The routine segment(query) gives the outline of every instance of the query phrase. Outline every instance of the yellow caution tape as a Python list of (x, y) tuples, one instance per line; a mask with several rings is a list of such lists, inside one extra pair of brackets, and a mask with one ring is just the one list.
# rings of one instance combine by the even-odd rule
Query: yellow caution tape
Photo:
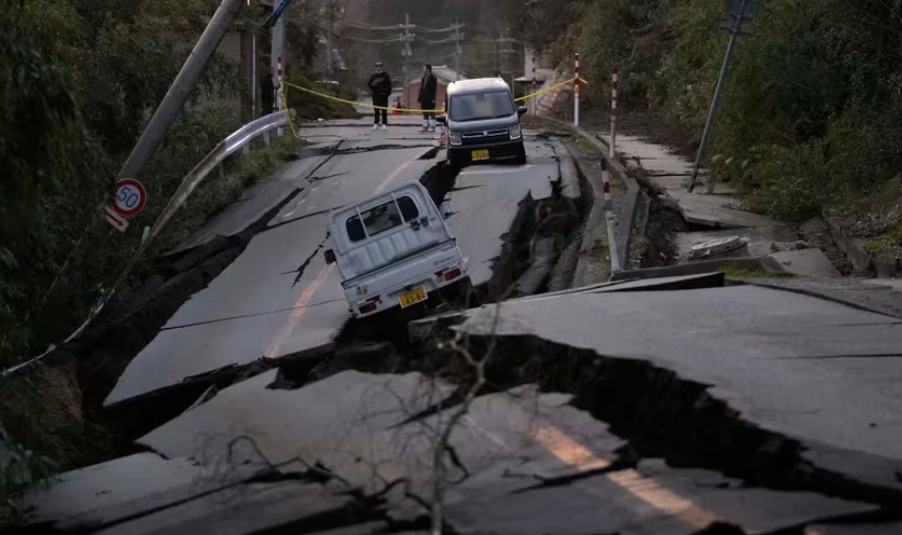
[[(516, 102), (524, 101), (547, 93), (555, 90), (561, 87), (575, 82), (576, 77), (570, 79), (554, 85), (534, 93), (520, 97), (515, 99), (515, 103)], [(588, 86), (588, 82), (586, 82), (580, 78), (580, 80)]]
[(283, 83), (291, 87), (302, 91), (308, 93), (328, 99), (344, 103), (355, 106), (359, 106), (373, 109), (411, 113), (422, 113), (426, 112), (431, 113), (443, 113), (444, 110), (403, 109), (394, 108), (381, 106), (377, 106), (360, 102), (353, 101), (314, 91), (297, 85), (286, 82)]
[[(444, 113), (445, 109), (435, 109), (431, 110), (417, 109), (408, 109), (379, 106), (354, 101), (319, 92), (287, 82), (281, 82), (286, 86), (311, 94), (324, 98), (354, 106), (358, 106), (378, 110), (395, 111), (403, 113)], [(575, 77), (554, 85), (537, 92), (521, 97), (515, 99), (516, 103), (534, 98), (555, 90), (561, 87), (575, 82), (577, 78)], [(578, 78), (582, 83), (588, 85), (588, 82), (581, 78)], [(283, 91), (283, 99), (285, 98)]]
[(295, 138), (300, 138), (293, 123), (293, 120), (291, 115), (291, 111), (288, 105), (287, 96), (287, 92), (285, 89), (285, 83), (283, 81), (279, 91), (282, 100), (283, 108), (286, 112), (287, 116), (286, 117), (292, 133)]

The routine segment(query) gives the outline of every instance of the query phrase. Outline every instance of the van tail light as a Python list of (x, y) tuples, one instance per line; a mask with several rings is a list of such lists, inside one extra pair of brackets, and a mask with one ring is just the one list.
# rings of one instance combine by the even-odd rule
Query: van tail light
[(368, 300), (357, 308), (361, 314), (368, 314), (377, 310), (377, 303), (381, 301), (381, 297), (376, 297)]

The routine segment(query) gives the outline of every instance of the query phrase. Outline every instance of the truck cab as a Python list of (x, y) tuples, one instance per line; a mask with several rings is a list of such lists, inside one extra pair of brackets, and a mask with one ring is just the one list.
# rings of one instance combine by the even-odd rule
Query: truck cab
[(326, 262), (337, 265), (341, 275), (342, 286), (352, 314), (360, 319), (399, 307), (404, 309), (438, 298), (440, 294), (456, 293), (464, 296), (469, 290), (470, 282), (466, 263), (445, 221), (448, 210), (437, 207), (425, 187), (418, 182), (409, 182), (357, 204), (332, 211), (330, 215), (329, 230), (332, 248), (325, 253)]
[(521, 165), (527, 161), (520, 118), (528, 109), (517, 106), (509, 85), (499, 78), (483, 78), (452, 82), (448, 86), (444, 113), (435, 119), (447, 129), (446, 143), (449, 165), (458, 169), (474, 162), (490, 160), (510, 159)]

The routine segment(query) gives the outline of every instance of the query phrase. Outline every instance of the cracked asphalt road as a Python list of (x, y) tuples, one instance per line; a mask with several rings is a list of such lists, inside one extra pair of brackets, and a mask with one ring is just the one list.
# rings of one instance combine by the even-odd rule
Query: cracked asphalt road
[[(340, 152), (332, 155), (318, 154), (276, 171), (276, 178), (255, 186), (257, 195), (251, 194), (189, 241), (195, 245), (218, 234), (247, 228), (249, 215), (266, 213), (289, 194), (272, 194), (290, 188), (302, 189), (269, 223), (269, 227), (254, 237), (240, 257), (202, 291), (185, 303), (165, 325), (163, 331), (134, 358), (105, 402), (110, 405), (177, 384), (188, 378), (233, 365), (247, 364), (264, 357), (276, 359), (330, 344), (349, 317), (336, 268), (326, 264), (322, 254), (329, 210), (368, 197), (404, 181), (417, 180), (438, 162), (427, 157), (435, 152), (436, 134), (422, 134), (411, 149), (386, 140), (386, 133), (351, 126), (328, 130), (342, 134), (349, 144), (373, 144), (373, 148), (345, 153), (344, 139), (331, 143)], [(414, 136), (415, 129), (401, 126), (405, 136)], [(317, 142), (316, 132), (308, 137)]]
[[(271, 370), (231, 386), (137, 441), (152, 451), (71, 473), (35, 501), (38, 520), (75, 525), (86, 520), (111, 527), (101, 533), (183, 533), (214, 529), (218, 533), (318, 533), (334, 527), (349, 535), (400, 530), (415, 519), (432, 496), (434, 434), (455, 410), (452, 385), (417, 374), (377, 375), (346, 371), (296, 389), (272, 389), (279, 372)], [(479, 397), (449, 438), (447, 520), (457, 533), (523, 535), (613, 533), (625, 535), (691, 535), (720, 519), (736, 523), (750, 532), (801, 535), (804, 525), (827, 518), (874, 514), (876, 506), (813, 493), (764, 489), (710, 471), (670, 467), (659, 459), (642, 458), (591, 413), (575, 408), (572, 397), (529, 384)], [(330, 343), (349, 317), (335, 272), (321, 258), (328, 210), (366, 197), (404, 180), (416, 180), (441, 158), (408, 127), (400, 134), (409, 144), (369, 138), (367, 127), (322, 125), (313, 129), (310, 138), (340, 149), (335, 155), (317, 154), (281, 170), (274, 179), (253, 187), (241, 200), (190, 242), (196, 245), (218, 234), (241, 232), (253, 214), (267, 213), (300, 189), (230, 267), (177, 311), (163, 330), (132, 362), (107, 400), (110, 405), (180, 383), (187, 378), (231, 365), (292, 355)], [(613, 296), (624, 303), (610, 308), (574, 291), (504, 304), (500, 334), (566, 336), (569, 343), (603, 343), (636, 360), (674, 346), (708, 375), (724, 347), (739, 354), (746, 347), (730, 342), (698, 357), (699, 340), (660, 320), (663, 301), (676, 295)], [(485, 276), (518, 203), (528, 192), (534, 199), (546, 197), (556, 168), (546, 143), (532, 141), (528, 166), (477, 166), (463, 172), (451, 197), (454, 214), (450, 222), (464, 249)], [(393, 515), (379, 515), (376, 526), (345, 514), (350, 501), (340, 481), (380, 495)], [(743, 321), (737, 331), (760, 344), (761, 331), (787, 320), (776, 316), (760, 324)], [(688, 315), (707, 326), (724, 321), (724, 311), (701, 306)], [(875, 354), (888, 354), (885, 331), (858, 342)], [(308, 478), (311, 464), (320, 463), (335, 475), (327, 486)], [(868, 327), (846, 313), (826, 327)], [(813, 304), (799, 313), (811, 323), (828, 313)], [(472, 313), (464, 329), (486, 323), (486, 309)], [(629, 313), (658, 318), (657, 334)], [(843, 533), (831, 525), (810, 533)], [(407, 493), (381, 492), (402, 485)], [(887, 322), (867, 317), (879, 329)], [(893, 525), (873, 533), (895, 533)], [(729, 370), (737, 378), (744, 370)]]
[[(220, 234), (235, 234), (249, 227), (249, 216), (268, 213), (300, 189), (251, 241), (239, 258), (202, 291), (193, 296), (171, 317), (159, 334), (131, 362), (104, 403), (109, 406), (181, 383), (185, 380), (231, 366), (249, 364), (262, 358), (278, 359), (329, 346), (349, 318), (337, 269), (326, 264), (322, 254), (327, 244), (326, 231), (329, 210), (365, 199), (405, 181), (418, 180), (446, 158), (438, 148), (438, 133), (420, 133), (413, 123), (374, 133), (366, 120), (342, 126), (319, 125), (302, 131), (315, 144), (301, 160), (275, 172), (275, 177), (253, 187), (240, 201), (188, 242), (195, 246)], [(523, 167), (510, 164), (472, 166), (461, 174), (463, 185), (478, 184), (485, 187), (457, 192), (450, 197), (455, 214), (449, 222), (465, 256), (471, 258), (476, 285), (487, 281), (522, 198), (531, 193), (535, 200), (551, 196), (551, 183), (559, 179), (557, 165), (547, 140), (528, 141), (530, 163)]]

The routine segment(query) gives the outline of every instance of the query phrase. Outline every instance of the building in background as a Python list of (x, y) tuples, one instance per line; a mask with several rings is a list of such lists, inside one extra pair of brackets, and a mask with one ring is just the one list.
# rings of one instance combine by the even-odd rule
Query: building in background
[(524, 53), (524, 60), (523, 75), (514, 79), (515, 85), (514, 90), (517, 95), (526, 95), (533, 92), (533, 58), (535, 58), (535, 83), (536, 89), (541, 89), (548, 81), (553, 79), (555, 74), (550, 61), (547, 56), (538, 54), (533, 50), (527, 47)]
[[(396, 97), (401, 97), (402, 107), (409, 108), (418, 108), (418, 99), (422, 74), (422, 69), (415, 77), (411, 77), (403, 87), (396, 88), (392, 96), (392, 103)], [(433, 65), (433, 73), (437, 79), (437, 95), (436, 99), (437, 105), (440, 108), (445, 99), (448, 84), (454, 81), (466, 78), (446, 66), (442, 65)]]

